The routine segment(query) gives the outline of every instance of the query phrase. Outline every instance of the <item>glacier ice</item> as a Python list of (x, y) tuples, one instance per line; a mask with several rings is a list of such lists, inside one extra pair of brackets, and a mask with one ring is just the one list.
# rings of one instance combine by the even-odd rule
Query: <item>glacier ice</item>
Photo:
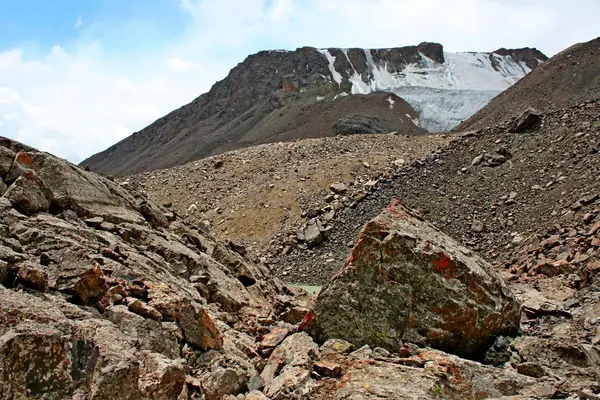
[(385, 91), (393, 93), (405, 99), (419, 114), (419, 125), (430, 131), (446, 131), (451, 129), (486, 105), (495, 96), (515, 83), (532, 70), (523, 62), (516, 62), (512, 57), (496, 54), (471, 52), (463, 53), (444, 52), (444, 63), (440, 64), (420, 53), (420, 62), (406, 65), (401, 72), (391, 72), (386, 62), (378, 63), (374, 61), (370, 50), (365, 50), (365, 55), (368, 73), (358, 74), (348, 56), (348, 49), (342, 49), (343, 54), (347, 57), (352, 70), (348, 71), (335, 71), (335, 59), (327, 49), (319, 50), (327, 58), (333, 78), (340, 85), (345, 74), (352, 85), (351, 94), (367, 94), (377, 91)]

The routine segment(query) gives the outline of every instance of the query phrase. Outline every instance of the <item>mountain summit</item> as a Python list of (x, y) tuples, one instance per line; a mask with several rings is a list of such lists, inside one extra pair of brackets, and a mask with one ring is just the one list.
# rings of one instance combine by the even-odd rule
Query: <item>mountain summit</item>
[(399, 132), (413, 134), (450, 129), (479, 110), (499, 93), (513, 84), (548, 58), (536, 49), (499, 50), (489, 53), (452, 53), (444, 51), (442, 45), (435, 43), (422, 43), (417, 46), (386, 49), (318, 49), (306, 47), (291, 51), (263, 51), (251, 56), (230, 71), (228, 76), (192, 102), (158, 120), (146, 128), (82, 162), (82, 165), (104, 174), (123, 175), (164, 168), (230, 150), (262, 143), (292, 140), (300, 138), (332, 136), (338, 134)]

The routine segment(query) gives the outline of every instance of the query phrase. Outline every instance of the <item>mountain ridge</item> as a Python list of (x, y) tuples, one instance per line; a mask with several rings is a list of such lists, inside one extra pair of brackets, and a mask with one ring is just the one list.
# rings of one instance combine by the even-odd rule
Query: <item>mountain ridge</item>
[[(387, 49), (320, 49), (305, 47), (292, 51), (264, 51), (251, 55), (231, 70), (226, 78), (218, 82), (206, 93), (104, 151), (85, 160), (80, 164), (100, 173), (120, 176), (173, 166), (237, 148), (263, 143), (292, 140), (305, 137), (331, 136), (341, 133), (333, 128), (339, 121), (328, 116), (327, 110), (337, 116), (336, 109), (345, 107), (339, 98), (351, 93), (370, 96), (379, 91), (392, 91), (393, 87), (400, 85), (406, 89), (405, 93), (395, 92), (406, 99), (393, 101), (400, 104), (409, 97), (416, 106), (432, 98), (450, 102), (449, 108), (462, 107), (469, 116), (496, 94), (528, 72), (527, 64), (536, 65), (547, 57), (535, 49), (497, 50), (502, 53), (445, 53), (441, 44), (423, 42), (419, 45)], [(401, 104), (401, 112), (409, 117), (400, 124), (380, 121), (381, 113), (393, 105), (379, 102), (376, 94), (359, 113), (359, 119), (370, 118), (379, 128), (362, 130), (358, 133), (369, 133), (397, 131), (408, 134), (425, 133), (424, 129), (415, 121), (413, 104)], [(472, 89), (484, 82), (489, 93), (477, 92), (481, 95), (474, 104), (464, 104), (463, 98), (455, 92), (434, 93), (427, 86), (411, 96), (407, 93), (428, 80), (433, 80), (446, 89)], [(485, 76), (477, 82), (467, 79), (454, 84), (450, 79), (463, 76), (470, 69), (479, 68)], [(297, 121), (303, 119), (316, 122), (310, 127), (298, 126)], [(314, 107), (309, 109), (311, 104), (333, 103), (329, 108)], [(421, 112), (420, 122), (428, 124), (427, 112)], [(464, 59), (445, 64), (449, 57)], [(489, 86), (490, 76), (496, 76), (493, 86)], [(472, 68), (468, 62), (477, 63)], [(469, 97), (476, 92), (468, 92)]]

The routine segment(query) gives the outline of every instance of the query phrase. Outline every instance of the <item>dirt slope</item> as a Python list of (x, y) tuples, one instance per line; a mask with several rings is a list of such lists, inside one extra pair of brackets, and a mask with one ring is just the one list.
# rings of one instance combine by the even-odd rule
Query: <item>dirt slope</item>
[(328, 194), (330, 184), (354, 181), (358, 185), (393, 169), (393, 162), (402, 158), (406, 163), (425, 156), (448, 142), (447, 137), (431, 135), (411, 137), (388, 135), (357, 135), (301, 140), (290, 143), (269, 144), (238, 150), (168, 169), (149, 172), (124, 178), (120, 181), (128, 187), (147, 195), (160, 204), (171, 204), (172, 209), (192, 222), (198, 224), (205, 220), (209, 220), (217, 238), (245, 244), (256, 255), (263, 254), (273, 239), (289, 231), (294, 232), (302, 220), (301, 215)]

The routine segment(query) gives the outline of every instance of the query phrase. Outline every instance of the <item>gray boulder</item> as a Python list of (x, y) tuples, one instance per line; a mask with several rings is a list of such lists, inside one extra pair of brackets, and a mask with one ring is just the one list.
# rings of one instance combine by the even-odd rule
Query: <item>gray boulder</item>
[(11, 203), (16, 210), (26, 215), (30, 215), (42, 212), (47, 212), (50, 208), (51, 202), (53, 199), (53, 193), (37, 175), (35, 172), (30, 170), (23, 173), (6, 191), (4, 195)]
[(523, 112), (519, 118), (513, 122), (508, 131), (515, 133), (519, 133), (524, 131), (536, 125), (540, 122), (542, 118), (542, 114), (538, 111), (532, 108), (528, 108), (527, 110)]
[(462, 356), (479, 357), (498, 335), (512, 336), (518, 332), (520, 318), (519, 304), (507, 286), (486, 262), (442, 233), (395, 200), (385, 211), (366, 225), (360, 233), (357, 243), (342, 270), (323, 289), (317, 299), (313, 312), (314, 319), (308, 326), (308, 331), (319, 343), (334, 338), (347, 340), (359, 347), (366, 344), (382, 347), (391, 351), (400, 351), (403, 341), (429, 346)]

